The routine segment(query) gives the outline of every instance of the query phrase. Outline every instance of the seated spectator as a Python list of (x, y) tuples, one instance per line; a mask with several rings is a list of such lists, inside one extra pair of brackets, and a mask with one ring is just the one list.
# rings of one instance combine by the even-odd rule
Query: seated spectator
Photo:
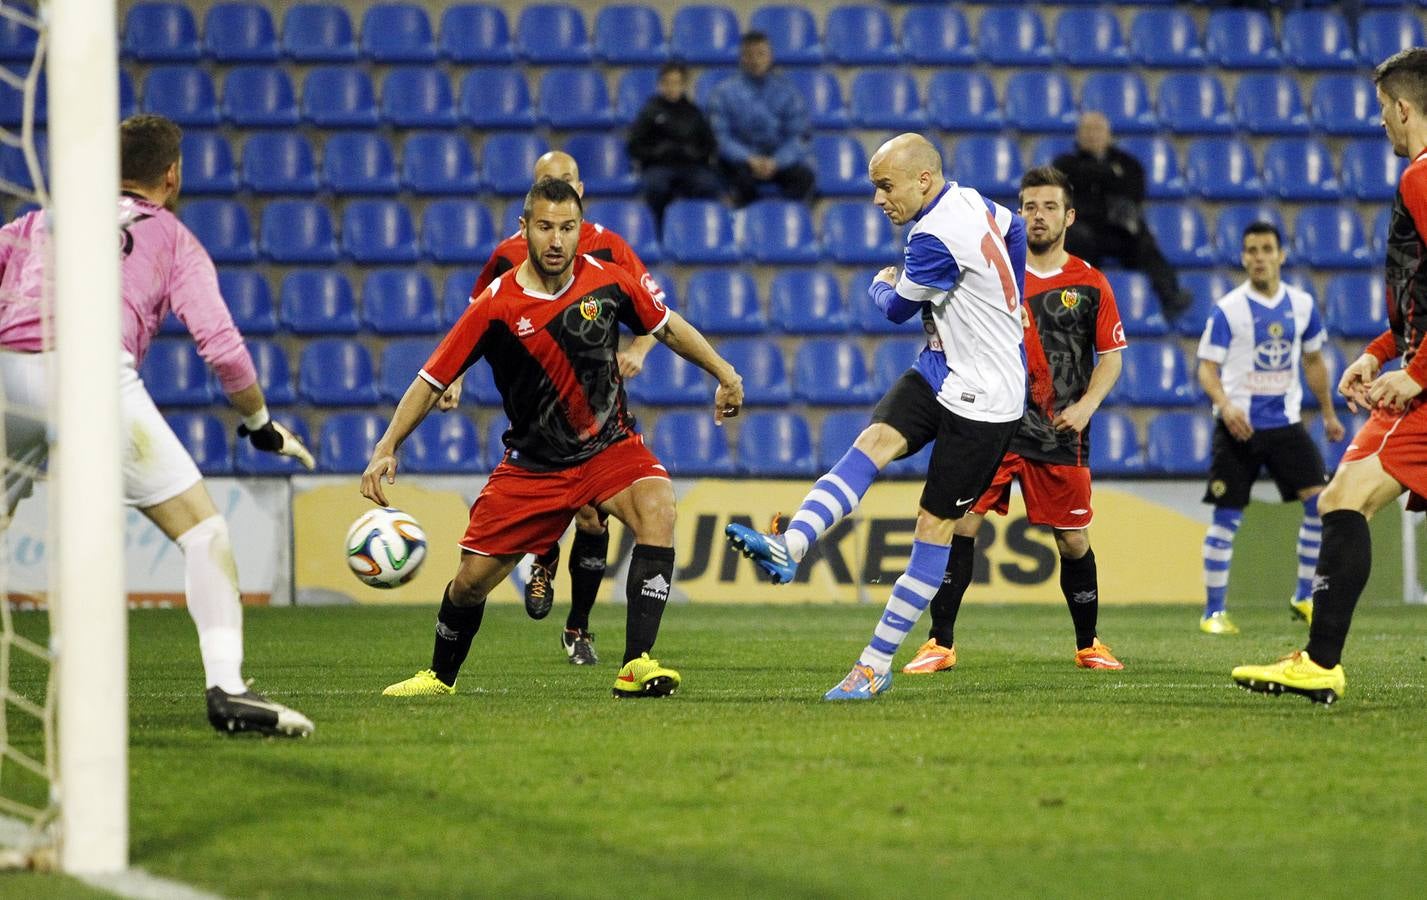
[(1159, 249), (1144, 219), (1145, 179), (1143, 167), (1136, 158), (1113, 143), (1108, 119), (1099, 112), (1087, 112), (1080, 117), (1076, 133), (1076, 149), (1054, 159), (1054, 166), (1069, 177), (1076, 201), (1076, 227), (1067, 233), (1066, 250), (1098, 268), (1103, 266), (1106, 257), (1118, 259), (1123, 266), (1145, 272), (1160, 300), (1162, 311), (1173, 318), (1188, 308), (1193, 298), (1179, 288), (1176, 272)]
[(773, 55), (767, 35), (751, 30), (741, 38), (739, 72), (717, 85), (709, 101), (709, 115), (717, 141), (719, 164), (736, 206), (745, 206), (757, 197), (761, 184), (775, 184), (782, 195), (788, 199), (810, 200), (815, 182), (808, 139), (810, 124), (803, 96), (788, 78), (772, 71)]
[(722, 191), (722, 183), (713, 166), (715, 143), (714, 133), (704, 113), (687, 98), (687, 68), (679, 63), (667, 63), (660, 69), (656, 92), (641, 109), (630, 131), (627, 144), (628, 156), (639, 166), (643, 196), (661, 227), (665, 207), (673, 200), (683, 197), (717, 199)]

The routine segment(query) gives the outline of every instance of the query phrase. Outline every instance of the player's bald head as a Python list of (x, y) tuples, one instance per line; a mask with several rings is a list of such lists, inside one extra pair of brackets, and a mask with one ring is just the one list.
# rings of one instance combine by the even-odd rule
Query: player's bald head
[(868, 174), (874, 189), (873, 201), (895, 225), (903, 225), (917, 215), (940, 194), (945, 184), (940, 154), (930, 141), (918, 134), (905, 133), (882, 144), (869, 161)]
[(566, 152), (553, 150), (544, 154), (537, 159), (533, 172), (533, 181), (538, 182), (548, 179), (563, 181), (572, 185), (581, 196), (583, 195), (583, 185), (580, 179), (578, 165), (574, 158)]
[(942, 172), (942, 162), (940, 154), (932, 143), (921, 135), (913, 133), (903, 133), (885, 142), (874, 154), (869, 163), (869, 168), (886, 168), (902, 176), (915, 177), (924, 172), (939, 177)]

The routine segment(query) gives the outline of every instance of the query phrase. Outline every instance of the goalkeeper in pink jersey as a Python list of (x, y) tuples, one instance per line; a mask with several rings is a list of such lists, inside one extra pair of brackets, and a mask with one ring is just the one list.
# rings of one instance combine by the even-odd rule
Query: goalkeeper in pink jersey
[[(184, 555), (186, 602), (196, 624), (205, 674), (209, 723), (222, 732), (246, 731), (300, 737), (314, 730), (308, 717), (249, 690), (242, 676), (242, 612), (228, 527), (208, 493), (194, 461), (155, 406), (136, 370), (165, 317), (171, 310), (193, 335), (200, 355), (216, 373), (226, 395), (244, 419), (238, 431), (258, 449), (293, 457), (311, 470), (313, 457), (298, 439), (269, 415), (251, 358), (220, 293), (215, 268), (205, 249), (173, 213), (181, 188), (180, 129), (161, 116), (138, 115), (121, 124), (121, 188), (117, 217), (122, 289), (120, 383), (124, 497), (179, 546)], [(22, 413), (48, 406), (48, 350), (43, 335), (51, 332), (42, 298), (49, 236), (46, 212), (35, 210), (0, 228), (0, 382), (9, 406), (4, 422), (8, 466), (4, 487), (7, 514), (30, 492), (34, 474), (49, 452), (45, 423)]]

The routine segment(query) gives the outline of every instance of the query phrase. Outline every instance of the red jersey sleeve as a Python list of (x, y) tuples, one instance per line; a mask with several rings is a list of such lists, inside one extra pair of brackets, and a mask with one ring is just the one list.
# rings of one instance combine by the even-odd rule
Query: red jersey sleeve
[[(480, 357), (480, 343), (489, 330), (492, 309), (495, 303), (496, 290), (488, 286), (467, 308), (433, 352), (419, 373), (420, 377), (439, 390), (444, 390)], [(497, 289), (500, 282), (495, 282)]]
[(609, 269), (623, 295), (618, 307), (617, 318), (638, 335), (649, 334), (664, 326), (670, 314), (661, 297), (655, 296), (645, 287), (642, 281), (621, 267), (611, 265)]
[(623, 237), (605, 228), (602, 232), (607, 238), (614, 263), (634, 277), (648, 293), (662, 304), (667, 304), (667, 298), (663, 289), (653, 277), (642, 260)]
[(1113, 291), (1107, 280), (1097, 270), (1100, 294), (1096, 325), (1095, 346), (1096, 353), (1102, 353), (1124, 349), (1127, 345), (1123, 325)]

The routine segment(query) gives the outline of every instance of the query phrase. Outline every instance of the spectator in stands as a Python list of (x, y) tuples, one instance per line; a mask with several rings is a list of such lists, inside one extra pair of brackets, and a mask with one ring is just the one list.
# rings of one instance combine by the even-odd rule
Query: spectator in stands
[(719, 164), (735, 205), (743, 206), (755, 199), (762, 184), (775, 184), (784, 198), (810, 200), (815, 182), (808, 139), (810, 124), (803, 96), (787, 77), (772, 71), (773, 57), (770, 41), (763, 32), (749, 31), (740, 40), (740, 71), (717, 86), (710, 99), (709, 115), (717, 141)]
[(661, 229), (664, 209), (672, 200), (682, 197), (717, 199), (722, 193), (722, 183), (713, 165), (716, 143), (712, 127), (703, 112), (687, 98), (687, 69), (682, 63), (670, 62), (660, 68), (656, 92), (643, 106), (630, 131), (627, 144), (628, 156), (639, 165), (643, 196)]
[(1148, 276), (1166, 315), (1174, 318), (1191, 306), (1192, 296), (1180, 289), (1175, 271), (1159, 249), (1144, 219), (1145, 179), (1143, 166), (1134, 156), (1114, 145), (1108, 119), (1099, 112), (1087, 112), (1078, 120), (1075, 150), (1055, 158), (1054, 165), (1070, 178), (1077, 204), (1076, 228), (1067, 233), (1067, 251), (1100, 268), (1107, 258), (1115, 258), (1127, 267), (1142, 271)]

